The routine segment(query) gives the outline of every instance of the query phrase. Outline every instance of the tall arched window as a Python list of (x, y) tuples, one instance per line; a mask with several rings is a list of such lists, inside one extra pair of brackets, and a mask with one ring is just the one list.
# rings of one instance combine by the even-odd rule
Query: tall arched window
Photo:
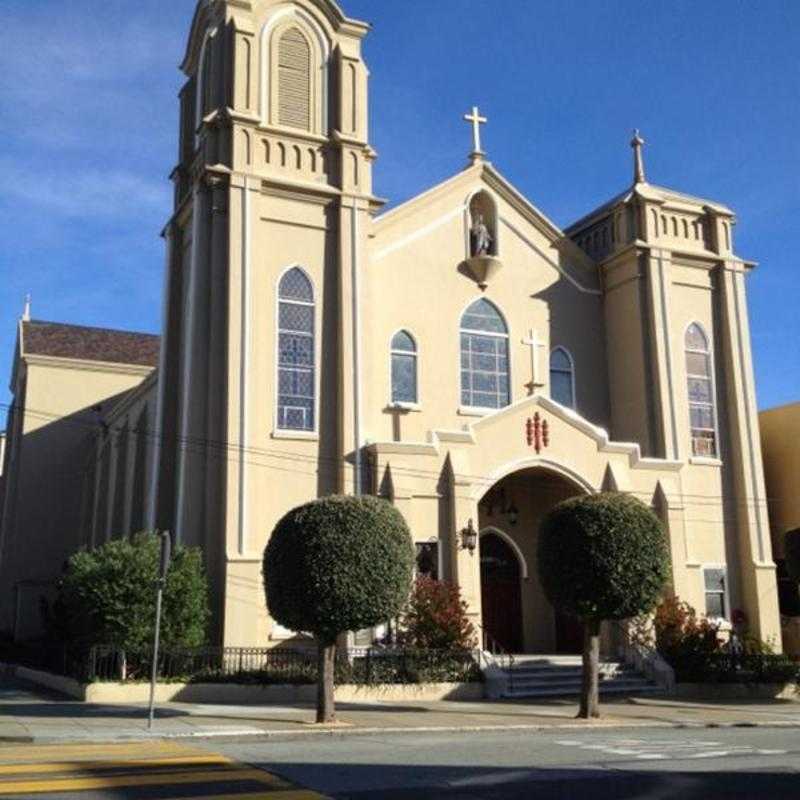
[(282, 34), (278, 43), (278, 121), (280, 125), (307, 130), (311, 130), (311, 47), (303, 32), (297, 27), (291, 27)]
[(295, 267), (285, 273), (280, 282), (278, 296), (278, 376), (277, 427), (284, 430), (311, 431), (315, 430), (315, 393), (314, 298), (312, 283), (300, 268)]
[(393, 403), (401, 403), (416, 404), (418, 400), (417, 359), (417, 349), (414, 340), (407, 331), (398, 331), (391, 340), (391, 398)]
[(692, 446), (692, 453), (697, 456), (716, 457), (718, 452), (717, 443), (712, 353), (708, 337), (699, 323), (692, 323), (687, 329), (685, 336), (686, 365)]
[(509, 374), (508, 331), (504, 320), (497, 308), (488, 300), (481, 298), (473, 303), (465, 312), (461, 321), (460, 339), (461, 359), (461, 402), (463, 406), (493, 409), (504, 407), (510, 403)]
[(552, 352), (550, 358), (550, 397), (563, 406), (575, 409), (575, 397), (574, 364), (571, 356), (565, 348), (558, 346)]

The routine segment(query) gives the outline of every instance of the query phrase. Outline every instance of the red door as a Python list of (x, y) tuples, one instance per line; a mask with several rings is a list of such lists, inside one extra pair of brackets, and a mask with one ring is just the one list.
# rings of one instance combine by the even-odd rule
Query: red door
[(511, 653), (519, 653), (522, 649), (521, 597), (520, 586), (521, 577), (519, 562), (511, 547), (498, 535), (490, 533), (481, 537), (480, 543), (481, 561), (481, 587), (483, 628), (502, 648)]

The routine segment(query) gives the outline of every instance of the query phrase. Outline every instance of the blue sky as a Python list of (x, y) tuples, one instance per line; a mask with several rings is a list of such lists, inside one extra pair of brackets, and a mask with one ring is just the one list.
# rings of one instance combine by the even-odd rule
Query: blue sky
[[(759, 406), (768, 407), (800, 399), (800, 280), (798, 276), (797, 221), (800, 215), (800, 3), (795, 0), (674, 0), (670, 3), (626, 0), (496, 0), (491, 5), (479, 0), (343, 0), (345, 12), (375, 24), (365, 48), (371, 71), (372, 141), (380, 155), (376, 170), (376, 193), (397, 203), (461, 169), (471, 141), (461, 115), (477, 102), (490, 118), (483, 141), (493, 163), (554, 221), (564, 226), (626, 187), (630, 179), (630, 129), (638, 125), (647, 139), (646, 164), (650, 181), (724, 202), (738, 211), (737, 252), (762, 264), (748, 280)], [(158, 330), (163, 252), (159, 232), (171, 209), (169, 174), (176, 160), (178, 69), (195, 0), (0, 0), (5, 36), (0, 55), (0, 156), (3, 245), (0, 249), (0, 401), (4, 403), (17, 322), (26, 292), (32, 292), (34, 318), (153, 331)]]

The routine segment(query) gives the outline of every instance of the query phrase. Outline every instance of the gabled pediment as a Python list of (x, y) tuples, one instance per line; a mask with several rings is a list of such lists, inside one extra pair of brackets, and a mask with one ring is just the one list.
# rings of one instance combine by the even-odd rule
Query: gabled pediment
[(502, 233), (515, 237), (536, 253), (580, 290), (599, 294), (600, 287), (596, 264), (551, 220), (516, 188), (491, 163), (480, 161), (415, 197), (375, 218), (371, 227), (371, 261), (376, 262), (402, 249), (409, 249), (432, 234), (440, 227), (462, 218), (468, 212), (470, 200), (477, 192), (486, 191), (497, 204), (500, 211), (498, 223)]

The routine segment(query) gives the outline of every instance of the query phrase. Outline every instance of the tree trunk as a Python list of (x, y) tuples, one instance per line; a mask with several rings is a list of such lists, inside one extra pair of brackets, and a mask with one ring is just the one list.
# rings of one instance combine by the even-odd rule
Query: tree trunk
[(330, 723), (335, 722), (334, 687), (334, 672), (336, 652), (336, 640), (330, 641), (318, 639), (318, 675), (317, 698), (317, 723)]
[(580, 707), (578, 718), (587, 719), (600, 717), (599, 700), (599, 661), (601, 620), (584, 620), (583, 673)]

